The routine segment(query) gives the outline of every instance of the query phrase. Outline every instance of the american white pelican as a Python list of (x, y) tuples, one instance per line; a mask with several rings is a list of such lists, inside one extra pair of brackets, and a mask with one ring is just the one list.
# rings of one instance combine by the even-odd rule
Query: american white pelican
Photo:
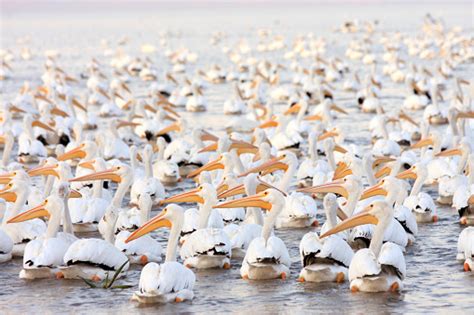
[(457, 249), (458, 253), (457, 256), (457, 260), (463, 262), (464, 271), (469, 272), (469, 271), (474, 272), (474, 227), (467, 227), (461, 232), (458, 238)]
[[(22, 257), (27, 243), (44, 234), (46, 230), (46, 224), (41, 219), (35, 219), (29, 221), (17, 223), (4, 224), (2, 227), (3, 231), (10, 237), (14, 244), (12, 252), (13, 257)], [(14, 177), (0, 192), (0, 198), (2, 198), (8, 202), (13, 202), (12, 206), (7, 208), (6, 212), (4, 214), (4, 220), (7, 220), (23, 212), (27, 199), (29, 195), (31, 182), (26, 178)]]
[(143, 150), (142, 159), (144, 166), (145, 171), (143, 177), (139, 178), (135, 178), (130, 191), (130, 204), (137, 204), (139, 195), (144, 194), (148, 194), (153, 199), (155, 204), (165, 197), (165, 191), (163, 186), (159, 179), (155, 178), (153, 172), (152, 164), (153, 154), (153, 149), (151, 145), (147, 143)]
[(168, 184), (176, 184), (180, 179), (180, 170), (178, 164), (173, 161), (164, 158), (165, 151), (166, 147), (166, 142), (164, 138), (160, 137), (157, 140), (157, 147), (158, 151), (152, 167), (153, 171), (153, 176), (157, 178), (161, 183)]
[[(162, 252), (161, 245), (155, 240), (149, 236), (144, 236), (138, 239), (132, 241), (126, 242), (131, 233), (128, 231), (121, 231), (116, 235), (115, 242), (116, 247), (128, 256), (130, 263), (135, 264), (141, 264), (145, 265), (149, 262), (161, 262), (162, 258), (161, 259)], [(150, 218), (150, 214), (153, 203), (151, 196), (147, 192), (143, 192), (138, 196), (137, 205), (140, 212), (141, 225), (144, 225)]]
[(38, 160), (47, 157), (47, 151), (43, 143), (42, 143), (35, 138), (33, 127), (39, 127), (51, 132), (56, 132), (52, 128), (45, 124), (37, 120), (33, 120), (33, 119), (30, 115), (26, 115), (23, 120), (23, 132), (19, 135), (18, 140), (18, 158), (20, 162), (25, 163), (30, 163), (40, 161)]
[(399, 291), (403, 289), (403, 282), (406, 272), (406, 268), (405, 259), (399, 246), (390, 242), (383, 244), (384, 232), (393, 220), (393, 209), (386, 201), (375, 201), (369, 205), (360, 213), (342, 222), (332, 229), (320, 236), (322, 238), (362, 224), (376, 224), (375, 231), (369, 248), (359, 250), (355, 254), (349, 267), (349, 272), (350, 288), (352, 292), (362, 291), (364, 292)]
[(77, 279), (81, 277), (97, 281), (105, 278), (109, 272), (116, 271), (122, 266), (124, 266), (119, 276), (122, 276), (127, 270), (129, 266), (128, 257), (113, 245), (114, 241), (114, 233), (116, 230), (116, 222), (119, 215), (118, 212), (126, 212), (120, 209), (122, 201), (132, 182), (133, 178), (129, 167), (125, 165), (120, 165), (104, 171), (96, 172), (81, 177), (77, 177), (69, 181), (111, 180), (120, 183), (112, 200), (99, 224), (99, 230), (105, 239), (81, 239), (73, 243), (69, 248), (64, 257), (64, 264), (68, 267), (61, 267), (59, 276), (69, 279)]
[[(325, 239), (321, 240), (316, 232), (309, 232), (303, 236), (299, 247), (301, 260), (303, 267), (298, 278), (298, 282), (336, 282), (340, 283), (344, 281), (348, 278), (348, 268), (353, 256), (353, 252), (351, 248), (344, 238), (338, 235), (333, 235)], [(326, 221), (321, 230), (322, 233), (335, 227), (337, 223), (337, 212), (344, 220), (347, 216), (339, 209), (335, 195), (331, 193), (325, 196), (323, 201), (326, 214)]]
[(415, 180), (409, 195), (405, 200), (403, 204), (414, 212), (416, 216), (417, 222), (437, 222), (438, 218), (436, 206), (431, 196), (426, 193), (421, 191), (423, 184), (427, 176), (427, 166), (422, 162), (418, 162), (409, 169), (398, 174), (397, 177), (401, 179), (406, 179), (410, 178)]
[(13, 241), (9, 235), (4, 231), (3, 227), (7, 224), (6, 209), (6, 204), (4, 200), (0, 198), (0, 212), (3, 213), (2, 223), (0, 229), (0, 263), (6, 262), (12, 259), (12, 253), (14, 244)]
[(218, 228), (208, 228), (209, 218), (213, 208), (217, 203), (217, 195), (216, 190), (210, 183), (203, 183), (197, 188), (187, 192), (170, 197), (162, 201), (162, 203), (187, 202), (196, 202), (200, 204), (199, 209), (199, 220), (198, 229), (189, 235), (187, 237), (180, 251), (180, 255), (186, 266), (199, 269), (218, 268), (230, 269), (230, 259), (232, 251), (230, 240), (223, 230)]
[(261, 236), (252, 240), (246, 252), (240, 272), (243, 279), (260, 280), (280, 278), (284, 280), (289, 276), (289, 270), (291, 263), (289, 254), (285, 244), (280, 238), (271, 235), (272, 230), (279, 215), (285, 205), (285, 199), (283, 194), (279, 191), (275, 189), (268, 189), (263, 192), (240, 199), (233, 200), (216, 205), (216, 207), (222, 208), (239, 207), (259, 207), (269, 212), (265, 215)]
[(163, 264), (149, 263), (143, 268), (140, 275), (139, 290), (134, 293), (132, 299), (142, 303), (148, 304), (152, 303), (181, 302), (185, 300), (191, 300), (194, 296), (193, 289), (195, 282), (195, 276), (192, 271), (176, 261), (176, 254), (180, 232), (183, 226), (184, 216), (184, 212), (182, 208), (174, 204), (170, 204), (158, 215), (144, 224), (132, 234), (128, 238), (125, 242), (133, 241), (154, 230), (161, 227), (167, 227), (171, 229), (168, 240), (165, 262)]
[[(23, 268), (20, 274), (20, 278), (28, 279), (47, 278), (52, 276), (55, 268), (63, 264), (63, 258), (70, 245), (77, 240), (72, 231), (72, 224), (67, 203), (68, 198), (70, 197), (69, 184), (63, 181), (59, 186), (58, 192), (51, 195), (39, 205), (14, 217), (9, 219), (8, 223), (17, 223), (41, 217), (49, 217), (48, 226), (45, 235), (32, 240), (26, 245), (23, 258)], [(63, 232), (59, 232), (61, 221), (63, 222)]]
[[(310, 197), (298, 192), (291, 192), (285, 199), (286, 204), (284, 208), (281, 212), (276, 222), (276, 228), (287, 227), (307, 227), (313, 225), (317, 225), (316, 214), (317, 206), (314, 200)], [(298, 161), (295, 155), (291, 152), (283, 152), (276, 157), (254, 168), (248, 170), (244, 174), (261, 172), (266, 173), (272, 172), (276, 170), (285, 170), (285, 173), (277, 183), (273, 183), (277, 188), (284, 192), (288, 192), (294, 176), (296, 173), (298, 165)]]

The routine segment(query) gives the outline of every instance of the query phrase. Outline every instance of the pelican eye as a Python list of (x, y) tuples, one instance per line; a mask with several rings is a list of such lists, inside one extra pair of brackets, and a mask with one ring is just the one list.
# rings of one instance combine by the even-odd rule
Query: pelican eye
[(266, 196), (269, 194), (266, 190), (264, 193), (265, 197)]
[(199, 186), (198, 190), (201, 190), (199, 191), (203, 190), (203, 186)]
[(373, 208), (375, 206), (372, 204), (371, 203), (370, 208)]

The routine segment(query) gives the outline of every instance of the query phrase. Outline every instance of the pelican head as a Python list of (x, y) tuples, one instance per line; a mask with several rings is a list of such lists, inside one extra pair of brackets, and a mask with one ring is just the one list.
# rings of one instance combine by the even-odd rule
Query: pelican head
[(63, 161), (73, 159), (79, 158), (80, 159), (88, 159), (93, 157), (96, 155), (98, 148), (96, 143), (92, 141), (87, 140), (83, 142), (79, 145), (79, 146), (71, 150), (66, 152), (57, 158), (59, 161)]

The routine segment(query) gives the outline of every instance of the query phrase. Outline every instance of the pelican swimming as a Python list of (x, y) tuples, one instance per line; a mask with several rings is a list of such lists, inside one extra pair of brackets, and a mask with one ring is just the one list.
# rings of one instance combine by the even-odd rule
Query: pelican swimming
[(362, 224), (376, 224), (375, 231), (369, 248), (361, 249), (355, 253), (349, 267), (349, 272), (350, 288), (352, 292), (363, 291), (363, 292), (398, 291), (403, 290), (403, 280), (406, 274), (406, 265), (402, 250), (396, 244), (389, 242), (383, 243), (384, 232), (390, 224), (393, 218), (393, 209), (386, 201), (374, 201), (358, 214), (342, 222), (332, 229), (320, 236), (322, 238)]
[(184, 212), (182, 208), (174, 204), (171, 204), (163, 209), (161, 213), (144, 224), (126, 239), (126, 243), (133, 241), (152, 231), (161, 227), (167, 227), (171, 229), (169, 234), (165, 262), (161, 264), (152, 262), (147, 264), (141, 271), (139, 285), (139, 290), (134, 293), (132, 298), (140, 303), (148, 304), (152, 303), (181, 302), (185, 300), (192, 300), (194, 296), (193, 290), (195, 282), (195, 276), (192, 271), (176, 261), (176, 257), (179, 235), (183, 226), (184, 216)]

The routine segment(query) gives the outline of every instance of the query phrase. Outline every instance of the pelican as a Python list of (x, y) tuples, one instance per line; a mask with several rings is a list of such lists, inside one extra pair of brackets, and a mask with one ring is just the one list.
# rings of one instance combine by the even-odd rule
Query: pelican
[(14, 244), (13, 241), (9, 235), (4, 231), (3, 227), (7, 224), (6, 209), (6, 204), (4, 200), (0, 198), (0, 210), (3, 214), (2, 223), (0, 229), (0, 263), (3, 263), (8, 261), (12, 259), (12, 253)]
[[(155, 240), (148, 235), (132, 241), (126, 242), (131, 233), (128, 231), (121, 231), (116, 236), (114, 245), (128, 256), (130, 263), (135, 264), (140, 264), (145, 265), (149, 262), (161, 262), (162, 258), (161, 259), (162, 252), (161, 245)], [(138, 197), (137, 203), (140, 213), (141, 221), (141, 225), (145, 224), (149, 220), (152, 204), (152, 198), (148, 193), (142, 192)]]
[(240, 269), (240, 273), (243, 279), (258, 280), (274, 279), (279, 278), (285, 280), (289, 274), (289, 270), (291, 263), (289, 254), (285, 244), (280, 238), (270, 235), (275, 224), (277, 218), (285, 205), (285, 199), (283, 193), (275, 189), (268, 189), (263, 192), (240, 199), (238, 199), (218, 204), (214, 207), (222, 208), (243, 207), (258, 207), (268, 211), (267, 216), (265, 216), (261, 236), (252, 240), (247, 250)]
[(200, 204), (199, 209), (199, 220), (198, 229), (187, 236), (186, 240), (182, 246), (180, 251), (180, 255), (187, 267), (191, 267), (199, 269), (218, 268), (229, 269), (232, 250), (230, 241), (227, 235), (221, 228), (208, 228), (209, 218), (213, 208), (217, 203), (217, 195), (216, 190), (210, 183), (203, 183), (197, 188), (181, 194), (170, 197), (162, 201), (162, 203), (189, 202), (196, 202)]
[(184, 216), (184, 212), (182, 208), (174, 204), (170, 204), (158, 215), (144, 224), (129, 236), (125, 241), (127, 243), (137, 239), (150, 232), (161, 227), (167, 227), (171, 229), (168, 240), (165, 262), (160, 265), (154, 262), (148, 263), (141, 271), (139, 285), (139, 290), (134, 293), (132, 299), (145, 304), (155, 303), (180, 302), (187, 300), (192, 300), (194, 296), (193, 289), (195, 282), (195, 276), (192, 271), (176, 261), (176, 257), (179, 235), (183, 226)]
[[(27, 279), (47, 278), (53, 275), (52, 270), (57, 267), (63, 265), (63, 258), (70, 245), (77, 240), (72, 231), (72, 223), (67, 204), (67, 200), (70, 196), (69, 187), (69, 183), (63, 182), (59, 185), (59, 190), (57, 194), (52, 194), (36, 207), (21, 213), (14, 217), (9, 219), (8, 223), (17, 223), (45, 216), (49, 218), (48, 226), (45, 235), (32, 240), (26, 245), (23, 260), (23, 268), (20, 274), (20, 278)], [(63, 232), (58, 231), (63, 220)]]
[(405, 200), (403, 204), (415, 213), (417, 222), (427, 223), (428, 222), (437, 222), (438, 220), (436, 206), (431, 196), (425, 192), (421, 192), (422, 187), (427, 175), (427, 166), (422, 162), (418, 162), (409, 169), (398, 174), (397, 177), (401, 179), (406, 179), (410, 178), (415, 180), (409, 195)]
[[(303, 268), (300, 273), (298, 279), (299, 282), (333, 282), (342, 283), (348, 276), (348, 269), (354, 253), (344, 238), (338, 235), (334, 235), (321, 241), (317, 233), (313, 232), (309, 232), (302, 237), (299, 249)], [(330, 230), (336, 226), (337, 220), (338, 205), (335, 194), (330, 193), (325, 196), (323, 202), (327, 220), (321, 231)], [(343, 219), (348, 218), (343, 212), (339, 210), (339, 214)]]
[(369, 248), (361, 249), (355, 253), (349, 267), (349, 272), (350, 288), (352, 292), (362, 291), (363, 292), (377, 292), (390, 291), (395, 292), (403, 289), (403, 282), (406, 272), (406, 265), (402, 250), (396, 244), (389, 242), (383, 244), (384, 232), (388, 227), (393, 219), (393, 209), (386, 201), (375, 201), (364, 208), (362, 212), (342, 222), (332, 229), (320, 236), (323, 238), (353, 227), (364, 224), (376, 224), (375, 232)]
[[(287, 227), (307, 227), (313, 225), (317, 225), (316, 214), (317, 207), (315, 201), (310, 197), (298, 192), (293, 192), (285, 197), (285, 207), (281, 212), (276, 222), (276, 228)], [(282, 191), (286, 193), (297, 170), (298, 161), (295, 154), (291, 152), (284, 152), (265, 163), (247, 171), (240, 176), (250, 173), (263, 172), (268, 173), (280, 169), (286, 170), (283, 176), (275, 186)]]
[(457, 251), (458, 249), (457, 260), (463, 262), (464, 271), (468, 272), (469, 271), (474, 272), (474, 227), (468, 227), (463, 229), (458, 238)]
[(165, 191), (163, 185), (158, 179), (153, 176), (152, 160), (153, 150), (151, 145), (147, 144), (143, 150), (142, 158), (145, 170), (145, 173), (143, 177), (135, 179), (131, 187), (130, 194), (130, 204), (137, 204), (138, 196), (142, 194), (147, 194), (151, 196), (155, 200), (154, 203), (157, 204), (159, 200), (163, 199), (165, 195)]
[(156, 158), (152, 166), (153, 172), (153, 176), (159, 179), (160, 182), (166, 184), (176, 184), (180, 179), (180, 170), (178, 164), (172, 161), (165, 159), (164, 156), (166, 146), (166, 142), (164, 138), (160, 137), (157, 140), (158, 153)]
[[(41, 219), (35, 219), (24, 222), (3, 224), (2, 228), (5, 233), (10, 237), (13, 242), (13, 247), (12, 252), (13, 257), (22, 257), (27, 243), (39, 237), (45, 233), (46, 229), (46, 225)], [(23, 212), (24, 207), (30, 192), (30, 181), (26, 178), (15, 177), (0, 191), (0, 198), (2, 198), (8, 202), (13, 202), (12, 206), (8, 208), (4, 214), (4, 220), (8, 220), (13, 217)]]

